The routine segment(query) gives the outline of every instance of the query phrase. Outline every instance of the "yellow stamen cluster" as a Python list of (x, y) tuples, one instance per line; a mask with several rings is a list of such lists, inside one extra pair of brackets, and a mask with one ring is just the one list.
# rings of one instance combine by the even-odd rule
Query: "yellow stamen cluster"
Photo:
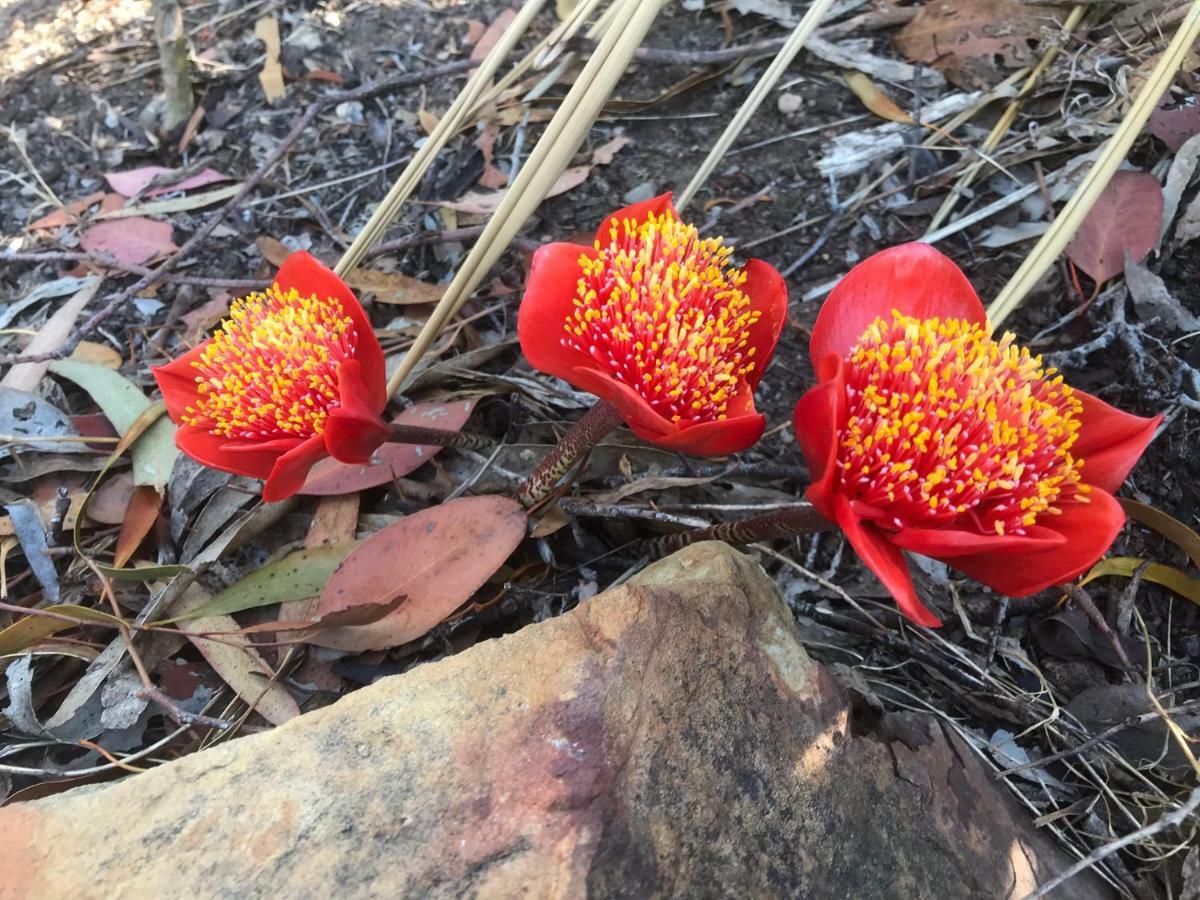
[(729, 402), (744, 389), (747, 376), (755, 369), (755, 348), (750, 345), (750, 329), (761, 316), (742, 289), (746, 275), (728, 263), (732, 251), (718, 239), (700, 239), (696, 228), (667, 213), (649, 215), (645, 222), (611, 220), (607, 243), (596, 241), (597, 257), (583, 256), (573, 311), (565, 323), (564, 345), (588, 354), (615, 377), (641, 395), (660, 414), (671, 421), (684, 424), (725, 419)]
[(273, 284), (265, 293), (253, 293), (234, 302), (229, 316), (196, 360), (198, 398), (182, 417), (183, 422), (223, 437), (256, 440), (299, 437), (303, 439), (322, 432), (328, 410), (338, 404), (337, 364), (353, 356), (357, 336), (353, 323), (338, 300), (301, 296), (294, 288), (285, 293)]
[(976, 527), (981, 533), (1022, 534), (1042, 516), (1058, 514), (1059, 500), (1086, 501), (1090, 487), (1080, 482), (1081, 462), (1069, 453), (1078, 436), (1082, 404), (1054, 369), (1043, 369), (1040, 358), (1015, 345), (1011, 333), (995, 341), (984, 327), (961, 320), (919, 320), (893, 311), (891, 323), (877, 318), (847, 357), (848, 422), (839, 449), (840, 480), (859, 512), (883, 528), (936, 527), (955, 521), (956, 527)]

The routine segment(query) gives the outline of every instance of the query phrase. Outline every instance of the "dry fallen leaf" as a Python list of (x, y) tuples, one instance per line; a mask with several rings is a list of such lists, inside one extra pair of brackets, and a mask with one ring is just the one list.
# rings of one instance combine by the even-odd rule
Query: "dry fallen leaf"
[(397, 646), (419, 638), (461, 606), (496, 572), (525, 536), (527, 521), (525, 510), (514, 499), (498, 496), (458, 498), (410, 515), (376, 533), (348, 556), (325, 586), (318, 608), (322, 618), (362, 604), (383, 604), (404, 596), (398, 608), (372, 624), (354, 627), (326, 629), (308, 638), (314, 644), (357, 652)]
[(346, 283), (359, 295), (372, 294), (377, 302), (394, 305), (434, 304), (439, 301), (444, 291), (444, 285), (430, 284), (400, 273), (391, 273), (365, 268), (358, 268), (346, 274)]
[[(79, 315), (98, 290), (102, 279), (94, 277), (82, 280), (82, 288), (62, 305), (38, 331), (21, 353), (26, 356), (53, 353), (65, 344)], [(0, 387), (30, 393), (34, 392), (49, 366), (48, 362), (16, 364), (0, 378)]]
[(517, 16), (515, 10), (509, 8), (502, 11), (498, 17), (491, 23), (473, 47), (470, 57), (470, 62), (481, 62), (498, 42), (504, 32)]
[(1099, 285), (1124, 272), (1126, 254), (1135, 262), (1144, 260), (1158, 240), (1164, 205), (1163, 194), (1157, 179), (1150, 172), (1118, 171), (1101, 194), (1066, 249), (1067, 256)]
[(119, 220), (100, 222), (87, 228), (81, 236), (80, 246), (87, 252), (107, 253), (123, 264), (140, 265), (155, 257), (178, 249), (172, 239), (172, 226), (166, 222), (159, 222), (143, 217), (132, 217)]
[(104, 192), (96, 192), (76, 201), (70, 202), (35, 221), (28, 226), (28, 230), (53, 229), (76, 222), (81, 215), (92, 206), (101, 201), (105, 196)]
[(847, 72), (844, 77), (847, 84), (867, 109), (882, 118), (894, 122), (909, 124), (913, 123), (912, 116), (897, 106), (866, 74), (859, 72)]
[(1020, 67), (1035, 62), (1042, 37), (1049, 29), (1060, 30), (1064, 14), (1054, 6), (1022, 3), (1017, 0), (931, 0), (895, 37), (895, 46), (910, 60), (931, 64), (944, 70), (951, 79), (964, 86), (989, 88), (1004, 78), (1002, 69)]
[(121, 568), (131, 559), (158, 519), (163, 497), (153, 486), (139, 485), (133, 491), (124, 518), (114, 553), (114, 567)]
[(280, 36), (278, 22), (273, 16), (264, 16), (255, 22), (254, 34), (264, 43), (265, 55), (264, 65), (259, 77), (267, 102), (272, 103), (283, 98), (286, 93), (284, 85), (282, 68), (280, 62)]
[[(113, 191), (128, 198), (145, 191), (145, 196), (151, 197), (170, 192), (188, 190), (216, 183), (231, 181), (230, 177), (208, 167), (191, 176), (174, 181), (168, 180), (167, 176), (174, 174), (174, 170), (160, 166), (148, 166), (122, 172), (105, 173), (104, 177)], [(146, 190), (155, 179), (161, 179), (160, 186)]]

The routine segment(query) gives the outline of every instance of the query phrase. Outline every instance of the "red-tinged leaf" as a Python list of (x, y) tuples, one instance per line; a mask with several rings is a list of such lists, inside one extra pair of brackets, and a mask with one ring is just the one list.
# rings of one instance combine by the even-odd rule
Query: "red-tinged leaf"
[(124, 518), (115, 549), (113, 565), (118, 568), (123, 567), (132, 557), (153, 526), (158, 516), (163, 498), (153, 486), (142, 485), (134, 488)]
[(96, 192), (79, 200), (70, 202), (35, 221), (28, 226), (29, 230), (52, 229), (74, 223), (89, 208), (102, 200), (105, 196), (103, 192)]
[[(440, 452), (442, 447), (388, 443), (379, 448), (375, 455), (379, 461), (366, 466), (344, 464), (331, 459), (322, 460), (312, 470), (305, 485), (299, 493), (306, 495), (326, 496), (356, 492), (379, 486), (410, 473), (426, 463)], [(392, 420), (398, 424), (416, 425), (457, 431), (463, 427), (474, 409), (477, 398), (440, 403), (415, 404)]]
[[(148, 166), (123, 172), (106, 173), (104, 176), (112, 190), (126, 197), (132, 197), (145, 189), (155, 178), (172, 175), (173, 170), (159, 166)], [(146, 192), (145, 196), (151, 197), (174, 191), (184, 191), (231, 180), (229, 176), (207, 167), (195, 175), (161, 185)]]
[(1191, 104), (1174, 107), (1159, 106), (1149, 117), (1147, 128), (1153, 135), (1161, 140), (1173, 152), (1177, 152), (1188, 139), (1200, 132), (1200, 101)]
[(1100, 196), (1066, 249), (1067, 256), (1099, 285), (1123, 272), (1127, 253), (1135, 263), (1144, 260), (1157, 241), (1160, 233), (1164, 202), (1161, 186), (1151, 173), (1122, 170), (1116, 173)]
[(512, 9), (504, 9), (500, 14), (487, 28), (474, 46), (470, 58), (470, 62), (481, 62), (498, 42), (504, 32), (516, 17), (516, 11)]
[(397, 609), (373, 624), (351, 627), (327, 629), (307, 639), (314, 644), (355, 652), (392, 647), (417, 639), (457, 610), (495, 573), (526, 535), (526, 512), (515, 500), (497, 495), (455, 499), (407, 517), (378, 532), (347, 557), (326, 585), (317, 608), (321, 619), (362, 604), (384, 604), (400, 596), (406, 599)]
[(172, 228), (169, 223), (156, 221), (143, 217), (130, 217), (101, 222), (88, 228), (82, 235), (80, 245), (85, 252), (109, 253), (119, 262), (130, 265), (139, 265), (161, 254), (172, 252), (177, 248), (172, 239)]

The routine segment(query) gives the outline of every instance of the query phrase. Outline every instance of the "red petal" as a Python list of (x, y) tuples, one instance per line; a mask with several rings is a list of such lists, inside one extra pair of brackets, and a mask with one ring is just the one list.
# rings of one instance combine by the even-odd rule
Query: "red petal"
[(177, 424), (188, 407), (194, 405), (198, 394), (197, 387), (197, 370), (191, 363), (203, 353), (208, 342), (206, 341), (182, 356), (162, 366), (152, 368), (152, 372), (162, 392), (168, 415)]
[(330, 410), (323, 433), (329, 454), (339, 461), (354, 464), (367, 464), (373, 454), (391, 435), (390, 427), (361, 400), (364, 391), (361, 366), (355, 359), (341, 363), (338, 369), (340, 405)]
[(314, 435), (278, 458), (263, 487), (262, 497), (265, 502), (278, 502), (296, 493), (303, 485), (312, 466), (327, 456), (324, 438), (320, 435)]
[(657, 197), (621, 208), (605, 218), (597, 228), (596, 239), (602, 246), (606, 246), (610, 241), (610, 233), (611, 223), (615, 220), (619, 223), (629, 219), (638, 224), (644, 222), (650, 213), (660, 216), (669, 210), (678, 220), (678, 214), (673, 205), (671, 191)]
[(576, 367), (592, 361), (588, 354), (562, 346), (566, 322), (573, 312), (581, 270), (578, 262), (583, 255), (594, 256), (594, 251), (576, 244), (559, 242), (541, 246), (533, 255), (525, 292), (518, 313), (518, 335), (523, 353), (532, 366), (540, 371), (566, 379)]
[(863, 563), (873, 572), (892, 595), (902, 613), (910, 620), (926, 627), (935, 628), (942, 624), (936, 615), (922, 603), (918, 596), (902, 552), (874, 527), (863, 524), (850, 508), (850, 503), (842, 496), (835, 500), (836, 520)]
[[(216, 436), (207, 431), (184, 425), (176, 431), (176, 443), (180, 450), (201, 464), (226, 472), (262, 479), (268, 476), (283, 450), (264, 449), (260, 446), (246, 443), (235, 444), (226, 438)], [(291, 441), (289, 448), (296, 446), (297, 442)]]
[(840, 429), (846, 417), (846, 407), (843, 362), (839, 356), (830, 355), (826, 359), (823, 375), (830, 376), (802, 396), (795, 407), (793, 421), (795, 435), (809, 468), (810, 482), (806, 495), (822, 515), (833, 519), (836, 472), (836, 461)]
[(274, 282), (284, 293), (294, 287), (301, 296), (315, 296), (321, 299), (336, 298), (353, 322), (358, 338), (354, 356), (363, 365), (363, 378), (369, 392), (367, 398), (374, 413), (382, 413), (387, 404), (385, 363), (383, 353), (369, 318), (352, 290), (332, 271), (306, 252), (298, 251), (290, 255), (281, 266)]
[(667, 436), (655, 436), (642, 432), (638, 427), (630, 425), (632, 431), (642, 439), (659, 447), (697, 456), (726, 456), (746, 449), (758, 441), (765, 429), (766, 419), (759, 413), (692, 425), (678, 430)]
[(1150, 442), (1163, 417), (1145, 418), (1123, 412), (1088, 393), (1076, 389), (1075, 394), (1083, 403), (1078, 441), (1070, 450), (1075, 457), (1083, 460), (1082, 479), (1112, 494), (1118, 490)]
[(890, 320), (893, 310), (921, 319), (937, 317), (959, 319), (982, 325), (987, 323), (985, 311), (969, 281), (953, 261), (927, 244), (907, 243), (876, 253), (855, 267), (838, 283), (824, 303), (814, 324), (809, 353), (815, 367), (830, 352), (844, 358), (875, 318)]
[(1099, 560), (1108, 549), (1124, 524), (1125, 516), (1120, 506), (1110, 494), (1096, 489), (1091, 495), (1091, 503), (1064, 503), (1061, 516), (1044, 516), (1044, 525), (1064, 535), (1065, 545), (1039, 554), (1020, 554), (1019, 560), (1007, 555), (984, 552), (978, 555), (954, 559), (950, 565), (999, 592), (1014, 597), (1028, 596), (1052, 586), (1070, 581), (1087, 570)]
[(746, 280), (741, 289), (750, 299), (752, 309), (762, 312), (761, 318), (750, 330), (750, 346), (755, 348), (755, 368), (747, 379), (751, 390), (758, 385), (771, 359), (787, 318), (788, 310), (787, 288), (783, 278), (775, 268), (762, 260), (750, 259), (745, 266)]
[(908, 528), (890, 535), (891, 541), (903, 549), (929, 557), (944, 560), (984, 553), (1019, 555), (1048, 551), (1066, 545), (1066, 539), (1061, 533), (1051, 528), (1035, 526), (1028, 529), (1026, 535), (1006, 535), (988, 534), (950, 527), (939, 529)]
[(576, 367), (564, 376), (567, 381), (584, 391), (591, 393), (614, 404), (628, 425), (646, 440), (655, 441), (665, 438), (679, 430), (678, 426), (655, 411), (648, 401), (630, 387), (607, 373), (593, 367)]

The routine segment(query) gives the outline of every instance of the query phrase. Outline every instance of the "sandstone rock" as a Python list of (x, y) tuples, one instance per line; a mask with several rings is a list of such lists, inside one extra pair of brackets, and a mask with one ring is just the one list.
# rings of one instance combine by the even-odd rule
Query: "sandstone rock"
[[(859, 735), (845, 690), (804, 652), (775, 587), (753, 561), (722, 544), (699, 544), (677, 554), (563, 616), (371, 686), (265, 734), (237, 740), (111, 785), (85, 788), (0, 810), (1, 896), (27, 898), (160, 896), (217, 897), (711, 897), (1019, 897), (1067, 863), (965, 748), (930, 718), (896, 716)], [(1055, 897), (1105, 897), (1097, 883), (1081, 875)]]

